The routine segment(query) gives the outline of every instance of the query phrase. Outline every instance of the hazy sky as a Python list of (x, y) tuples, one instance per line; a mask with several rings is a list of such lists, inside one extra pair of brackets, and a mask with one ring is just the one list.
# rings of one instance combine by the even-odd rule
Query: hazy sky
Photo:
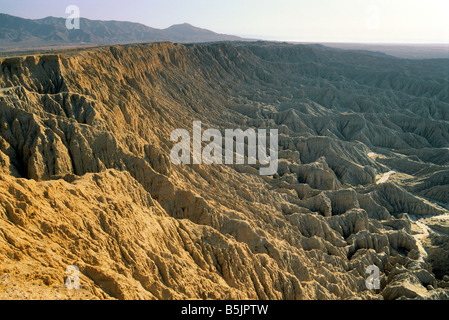
[(90, 19), (113, 20), (124, 20), (142, 23), (155, 28), (165, 28), (171, 25), (185, 22), (221, 33), (251, 36), (264, 39), (319, 42), (424, 43), (449, 43), (449, 0), (277, 0), (273, 1), (263, 0), (159, 0), (97, 0), (0, 0), (0, 12), (27, 18), (42, 18), (48, 16), (66, 17), (65, 8), (69, 5), (76, 5), (80, 8), (81, 16)]

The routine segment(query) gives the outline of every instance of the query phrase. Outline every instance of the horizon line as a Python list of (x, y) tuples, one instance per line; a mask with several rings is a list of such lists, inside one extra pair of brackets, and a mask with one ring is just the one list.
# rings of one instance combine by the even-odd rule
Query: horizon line
[[(256, 37), (264, 37), (269, 38), (270, 36), (260, 35), (238, 34), (216, 32), (210, 29), (197, 26), (188, 22), (178, 23), (173, 24), (165, 28), (159, 28), (150, 26), (144, 23), (125, 20), (120, 20), (112, 19), (110, 20), (94, 19), (84, 17), (80, 17), (80, 19), (84, 19), (92, 21), (113, 22), (122, 22), (138, 24), (145, 26), (152, 29), (165, 30), (178, 25), (189, 25), (198, 29), (206, 30), (218, 34), (238, 37), (243, 40), (256, 41), (265, 41), (280, 42), (296, 44), (337, 44), (370, 45), (420, 45), (424, 46), (439, 45), (449, 46), (449, 39), (445, 42), (405, 42), (401, 41), (395, 42), (367, 42), (363, 41), (359, 42), (358, 41), (332, 40), (313, 41), (295, 40), (284, 40), (274, 39), (281, 36), (272, 36), (275, 37), (271, 39), (255, 38)], [(67, 17), (59, 17), (50, 15), (42, 18), (26, 18), (3, 12), (0, 13), (9, 16), (27, 20), (41, 20), (47, 18), (67, 19)], [(237, 40), (228, 40), (231, 41), (239, 41)]]

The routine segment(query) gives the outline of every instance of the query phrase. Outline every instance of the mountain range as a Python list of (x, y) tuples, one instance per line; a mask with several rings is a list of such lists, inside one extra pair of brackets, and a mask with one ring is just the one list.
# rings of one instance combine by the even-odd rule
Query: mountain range
[[(0, 52), (7, 52), (65, 48), (85, 46), (106, 45), (152, 42), (193, 43), (225, 41), (251, 41), (256, 39), (246, 39), (233, 35), (221, 34), (205, 29), (199, 28), (187, 23), (173, 25), (165, 29), (157, 29), (138, 23), (122, 21), (112, 21), (92, 20), (80, 17), (80, 29), (70, 30), (66, 28), (66, 18), (49, 17), (38, 19), (27, 19), (6, 14), (0, 12)], [(449, 58), (449, 44), (378, 44), (356, 43), (320, 43), (324, 46), (346, 50), (376, 52), (401, 58), (414, 59)]]
[(92, 20), (84, 18), (80, 18), (80, 28), (70, 30), (66, 28), (66, 18), (49, 17), (38, 19), (26, 19), (2, 13), (0, 15), (0, 50), (16, 48), (81, 45), (104, 45), (147, 42), (168, 41), (177, 43), (181, 42), (204, 42), (244, 40), (236, 36), (216, 33), (205, 29), (198, 28), (187, 23), (174, 25), (165, 29), (158, 29), (149, 27), (139, 23), (120, 21), (110, 21)]

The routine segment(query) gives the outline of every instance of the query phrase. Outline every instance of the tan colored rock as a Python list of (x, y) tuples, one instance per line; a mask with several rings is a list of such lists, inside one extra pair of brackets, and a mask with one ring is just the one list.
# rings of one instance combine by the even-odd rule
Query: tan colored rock
[[(400, 86), (387, 75), (372, 75), (371, 56), (361, 55), (359, 68), (353, 68), (354, 61), (343, 55), (300, 46), (255, 44), (228, 44), (176, 45), (167, 42), (94, 48), (66, 53), (0, 58), (0, 286), (0, 298), (21, 299), (22, 293), (12, 290), (14, 284), (28, 291), (28, 298), (51, 298), (63, 287), (67, 265), (79, 266), (82, 288), (77, 298), (108, 299), (359, 299), (445, 298), (448, 292), (440, 278), (448, 271), (443, 260), (435, 257), (446, 252), (446, 238), (410, 219), (403, 213), (423, 217), (448, 214), (443, 204), (447, 167), (447, 122), (448, 118), (443, 79), (436, 73), (432, 99), (426, 97), (430, 89), (426, 79), (420, 77), (412, 84), (401, 72), (409, 65), (398, 68)], [(258, 176), (258, 165), (174, 165), (168, 160), (171, 148), (170, 133), (177, 128), (191, 129), (193, 120), (201, 120), (205, 128), (275, 128), (279, 130), (279, 171), (273, 176)], [(382, 289), (369, 292), (365, 284), (367, 265), (380, 267)], [(393, 170), (398, 171), (381, 184), (376, 184), (376, 177)], [(381, 67), (396, 68), (380, 58)], [(65, 290), (61, 298), (70, 298)]]

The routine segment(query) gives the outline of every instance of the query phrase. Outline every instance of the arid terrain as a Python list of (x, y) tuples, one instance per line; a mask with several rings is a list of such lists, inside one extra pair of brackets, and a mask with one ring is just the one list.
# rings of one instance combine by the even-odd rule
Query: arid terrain
[[(176, 44), (170, 42), (111, 46), (0, 58), (0, 299), (448, 299), (449, 290), (449, 60), (407, 60), (366, 52), (344, 51), (321, 46), (255, 42)], [(170, 162), (171, 132), (179, 127), (191, 131), (193, 121), (201, 121), (206, 128), (279, 129), (279, 171), (271, 176), (259, 176), (258, 165), (175, 165)], [(80, 270), (80, 289), (68, 290), (64, 285), (66, 267), (75, 264)], [(380, 289), (367, 290), (365, 269), (372, 264), (380, 269)]]
[(0, 12), (0, 53), (5, 53), (29, 51), (58, 50), (62, 48), (84, 47), (102, 45), (109, 45), (164, 41), (185, 43), (244, 40), (236, 36), (216, 33), (212, 31), (196, 27), (186, 23), (173, 25), (164, 29), (153, 28), (142, 24), (125, 21), (114, 21), (92, 20), (84, 18), (80, 18), (78, 29), (67, 29), (65, 18), (49, 16), (41, 19), (27, 19), (6, 14)]

